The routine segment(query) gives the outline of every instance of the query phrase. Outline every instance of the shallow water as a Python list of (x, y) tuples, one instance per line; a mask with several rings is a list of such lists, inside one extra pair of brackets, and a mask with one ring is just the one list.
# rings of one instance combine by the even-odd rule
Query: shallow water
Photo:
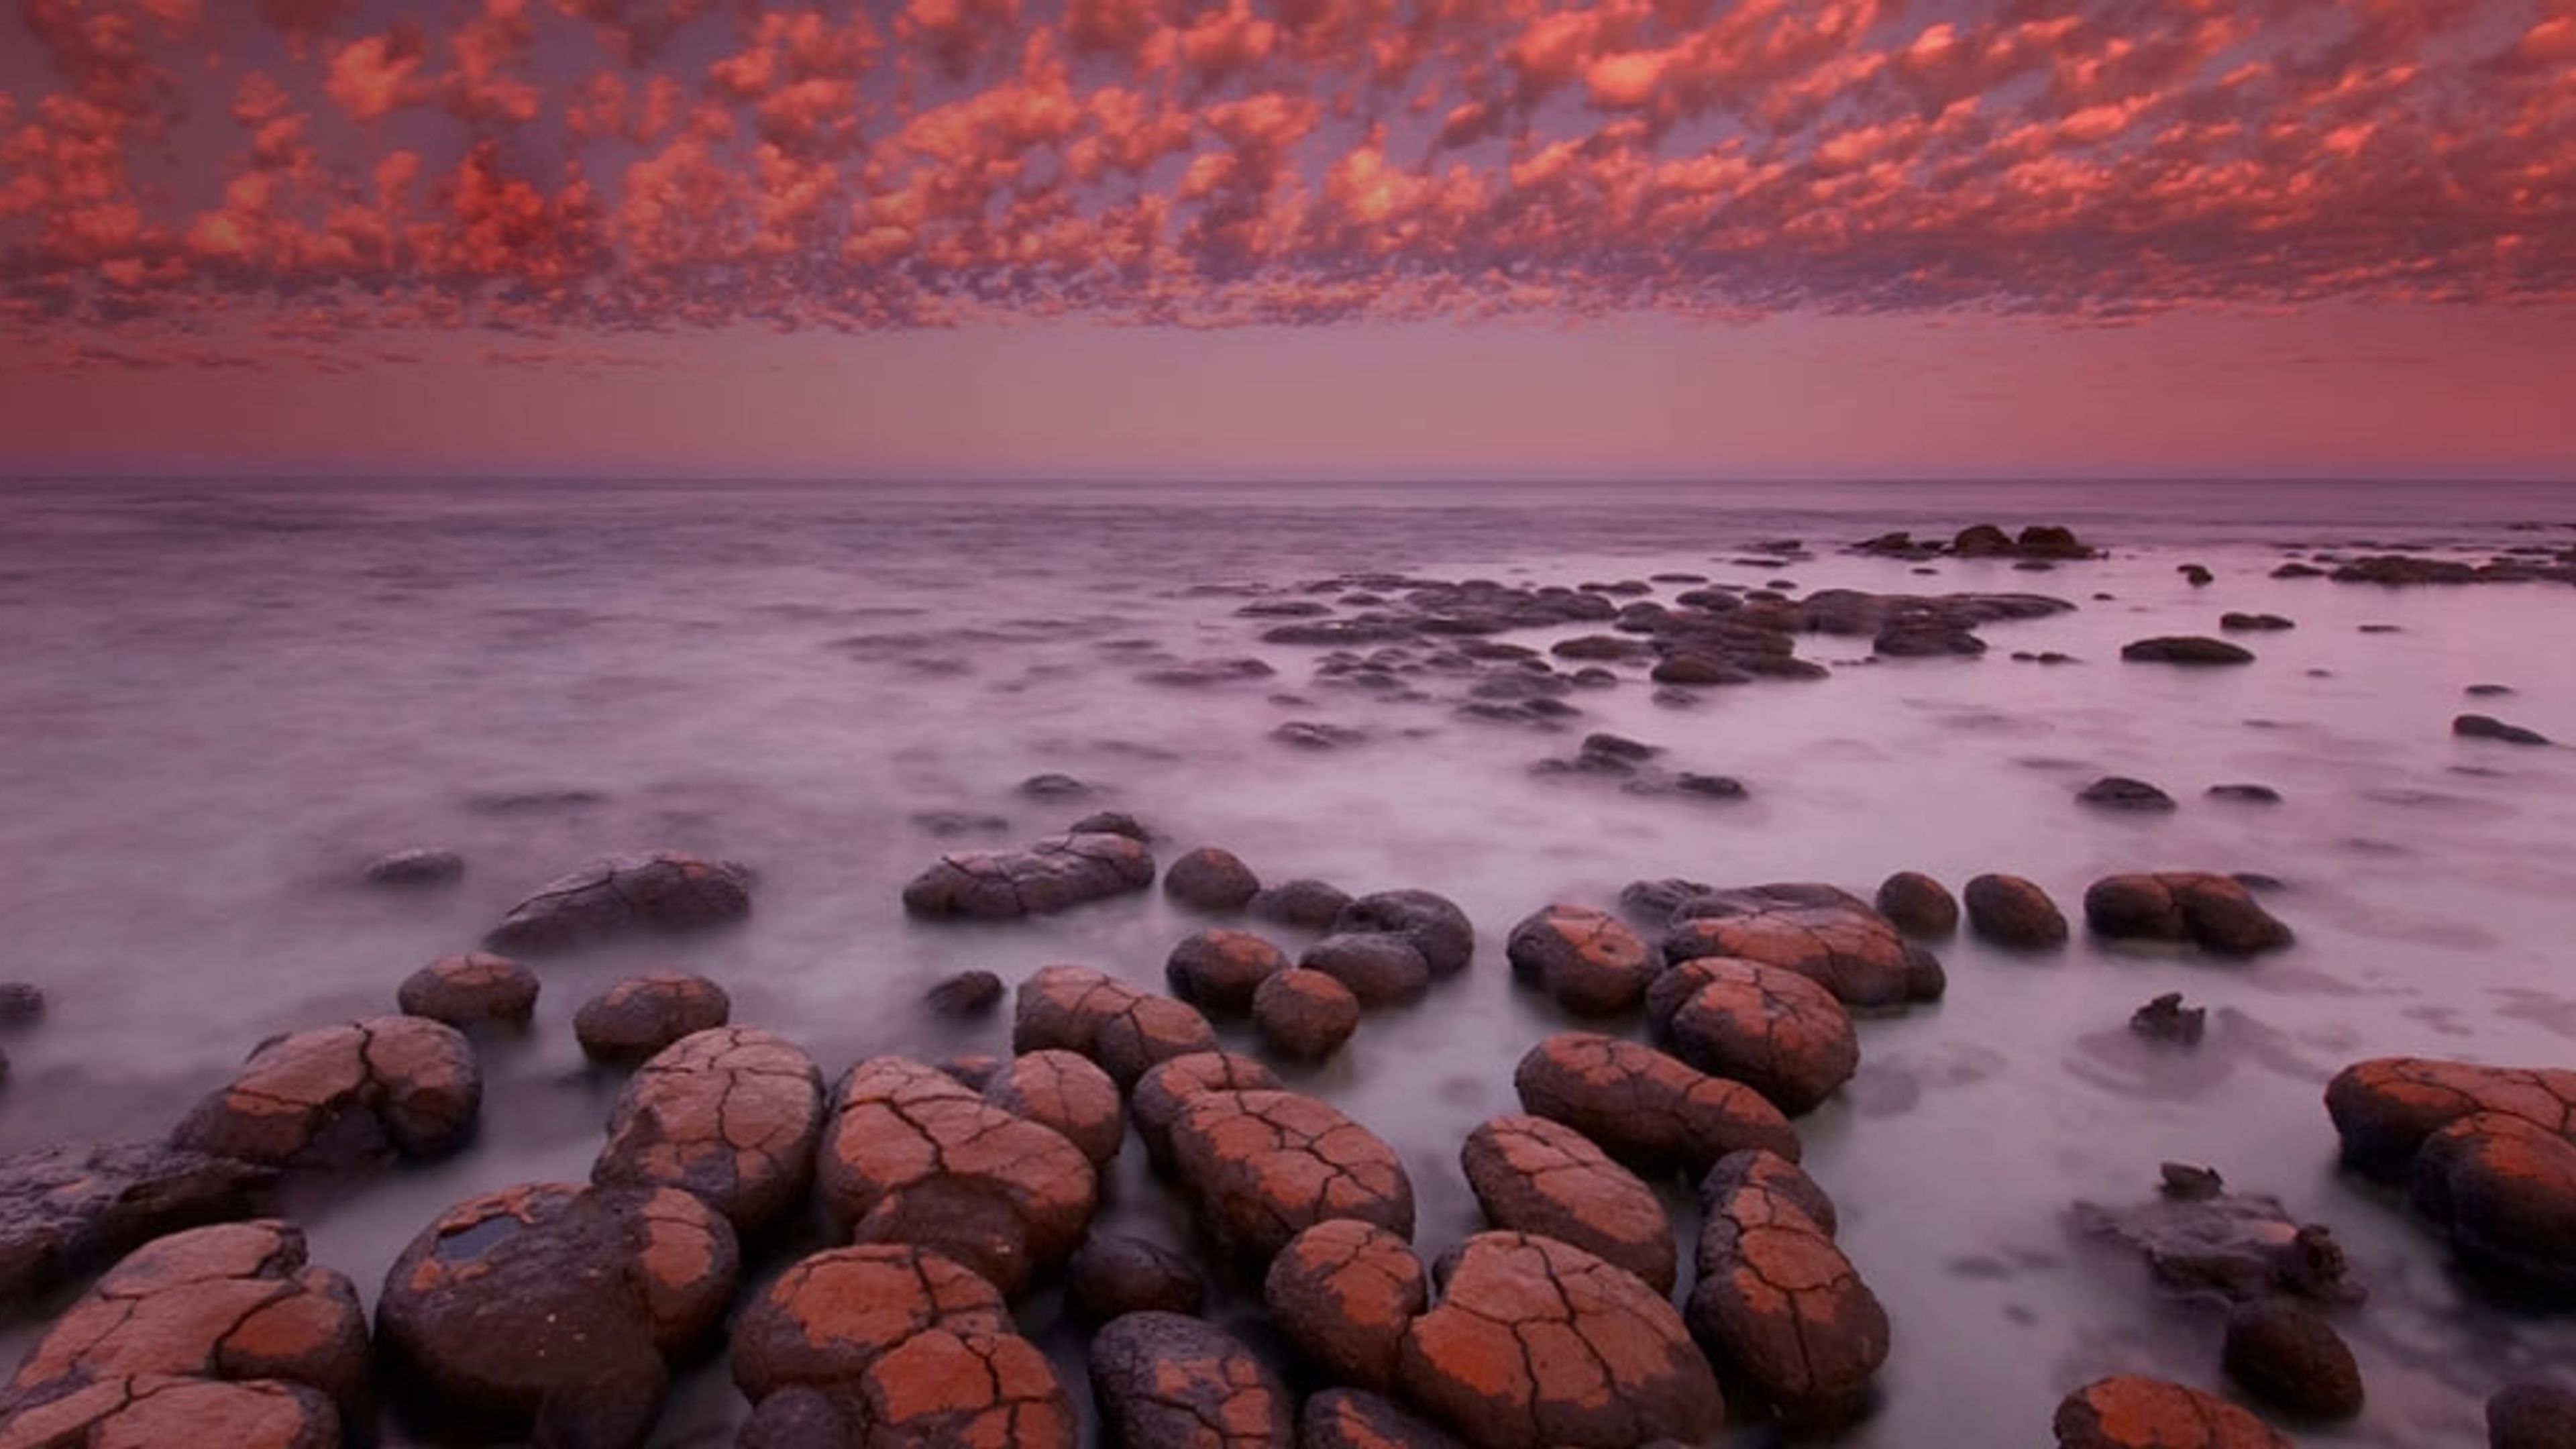
[[(2576, 1059), (2576, 989), (2564, 947), (2576, 869), (2576, 752), (2454, 740), (2447, 721), (2468, 708), (2576, 739), (2576, 590), (2549, 584), (2401, 590), (2266, 578), (2287, 545), (2564, 546), (2576, 499), (2564, 489), (2313, 485), (1244, 490), (228, 483), (27, 486), (0, 499), (0, 972), (44, 987), (50, 1016), (10, 1038), (0, 1146), (159, 1133), (269, 1034), (386, 1009), (403, 974), (474, 939), (526, 890), (602, 852), (664, 845), (753, 863), (761, 883), (745, 928), (546, 959), (536, 1032), (486, 1050), (485, 1124), (471, 1151), (310, 1205), (315, 1257), (373, 1289), (402, 1244), (451, 1200), (521, 1180), (585, 1176), (616, 1082), (586, 1071), (567, 1027), (578, 1002), (643, 963), (705, 971), (834, 1072), (865, 1054), (1007, 1050), (1007, 1016), (967, 1029), (930, 1023), (916, 995), (949, 971), (1083, 961), (1149, 984), (1194, 919), (1151, 893), (1002, 928), (909, 922), (896, 892), (942, 849), (1024, 842), (1100, 806), (1135, 812), (1177, 849), (1223, 843), (1265, 875), (1446, 892), (1478, 922), (1477, 966), (1415, 1007), (1372, 1015), (1342, 1056), (1305, 1079), (1405, 1155), (1431, 1257), (1480, 1225), (1454, 1156), (1468, 1129), (1515, 1104), (1512, 1065), (1558, 1018), (1509, 979), (1500, 944), (1513, 921), (1554, 899), (1608, 903), (1629, 879), (1829, 880), (1866, 892), (1893, 869), (2028, 874), (2069, 906), (2102, 873), (2159, 867), (2267, 871), (2301, 944), (2248, 969), (2078, 942), (2039, 962), (1953, 941), (1943, 1003), (1862, 1024), (1862, 1076), (1802, 1125), (1810, 1168), (1843, 1209), (1842, 1243), (1891, 1311), (1896, 1346), (1858, 1445), (2036, 1442), (2066, 1388), (2114, 1370), (2218, 1384), (2218, 1316), (2159, 1299), (2135, 1264), (2067, 1236), (2066, 1204), (2147, 1196), (2160, 1158), (2198, 1160), (2334, 1229), (2373, 1297), (2342, 1321), (2371, 1387), (2365, 1417), (2312, 1443), (2478, 1445), (2482, 1397), (2503, 1381), (2576, 1363), (2576, 1323), (2487, 1307), (2394, 1203), (2338, 1175), (2320, 1089), (2350, 1059), (2403, 1052), (2562, 1067)], [(1311, 678), (1320, 649), (1260, 644), (1248, 597), (1362, 569), (1566, 585), (1680, 570), (1747, 585), (2054, 592), (2076, 612), (1986, 628), (1987, 658), (1861, 663), (1867, 640), (1803, 638), (1834, 678), (1710, 691), (1686, 709), (1659, 704), (1633, 668), (1560, 734), (1479, 722)], [(2070, 522), (2114, 557), (2040, 573), (1945, 560), (1932, 578), (1839, 548), (1894, 526), (1937, 535), (1976, 520)], [(1529, 770), (1599, 728), (1668, 746), (1672, 764), (1742, 778), (1747, 801), (1646, 798)], [(2213, 629), (2222, 609), (2286, 613), (2296, 630), (2252, 637), (2256, 667), (2210, 672), (2119, 663), (2125, 639)], [(388, 893), (352, 883), (367, 858), (420, 843), (454, 846), (471, 864), (454, 890)], [(742, 1405), (718, 1369), (683, 1385), (656, 1444), (723, 1444)], [(2198, 1052), (2153, 1051), (2123, 1029), (2132, 1007), (2170, 989), (2214, 1010)], [(2183, 801), (2169, 817), (2104, 815), (2069, 797), (2105, 772), (2150, 778)], [(1187, 1226), (1129, 1149), (1111, 1218), (1179, 1241)], [(1276, 676), (1184, 691), (1137, 678), (1157, 663), (1252, 654)], [(1295, 751), (1266, 737), (1284, 719), (1340, 722), (1368, 738), (1336, 752)], [(1044, 1293), (1021, 1308), (1081, 1392), (1079, 1343)], [(1097, 800), (1037, 803), (1012, 787), (1049, 769), (1094, 783)], [(940, 839), (916, 815), (1001, 816), (1006, 828)], [(1801, 537), (1815, 557), (1749, 566), (1749, 543)], [(2233, 780), (2276, 785), (2277, 807), (2203, 798)], [(2050, 669), (2005, 656), (2054, 648), (2083, 662)], [(2519, 693), (2472, 704), (2459, 691), (2486, 680)], [(2193, 590), (2174, 571), (2190, 560), (2220, 576)]]

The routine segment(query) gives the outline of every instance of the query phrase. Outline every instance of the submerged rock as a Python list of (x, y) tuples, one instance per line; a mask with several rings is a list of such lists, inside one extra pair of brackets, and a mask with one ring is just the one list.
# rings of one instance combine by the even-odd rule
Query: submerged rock
[(309, 1265), (302, 1230), (281, 1220), (198, 1227), (151, 1242), (124, 1259), (65, 1312), (27, 1354), (0, 1397), (0, 1443), (33, 1446), (95, 1446), (100, 1449), (219, 1444), (228, 1449), (328, 1449), (367, 1432), (372, 1394), (366, 1320), (353, 1284), (337, 1271)]
[(230, 1083), (203, 1099), (171, 1133), (177, 1147), (279, 1167), (341, 1168), (389, 1155), (425, 1160), (446, 1156), (462, 1146), (474, 1129), (483, 1084), (472, 1047), (461, 1032), (418, 1016), (386, 1016), (274, 1038), (256, 1050)]
[(159, 1143), (139, 1142), (96, 1145), (52, 1145), (0, 1157), (0, 1304), (14, 1304), (86, 1274), (152, 1240), (190, 1228), (251, 1215), (277, 1174), (271, 1167)]
[(2078, 1201), (2070, 1210), (2070, 1220), (2083, 1233), (2126, 1244), (2141, 1253), (2158, 1279), (2181, 1292), (2213, 1294), (2232, 1303), (2261, 1302), (2284, 1294), (2327, 1304), (2354, 1304), (2364, 1296), (2330, 1230), (2319, 1224), (2301, 1224), (2271, 1195), (2227, 1193), (2214, 1173), (2194, 1174), (2168, 1163), (2160, 1196), (2121, 1210)]
[(736, 922), (749, 914), (751, 879), (744, 867), (674, 852), (611, 858), (555, 880), (513, 908), (484, 938), (485, 947), (506, 954), (534, 954), (594, 945), (637, 930), (690, 931)]
[(2551, 743), (2548, 737), (2527, 728), (2508, 724), (2493, 717), (2479, 714), (2461, 714), (2453, 719), (2452, 731), (2456, 736), (2491, 740), (2518, 745), (2537, 746)]
[(716, 1332), (737, 1282), (737, 1241), (724, 1220), (692, 1194), (674, 1189), (589, 1188), (557, 1183), (515, 1186), (459, 1203), (413, 1240), (388, 1271), (377, 1310), (378, 1348), (448, 1411), (473, 1415), (505, 1433), (534, 1431), (535, 1441), (632, 1448), (649, 1436), (669, 1380), (669, 1363), (697, 1350)]
[(1152, 854), (1144, 844), (1124, 834), (1096, 831), (1052, 837), (1023, 850), (968, 852), (946, 855), (904, 887), (903, 901), (907, 911), (920, 916), (1007, 919), (1054, 913), (1084, 903), (1148, 887), (1156, 873)]
[(2169, 812), (2177, 808), (2175, 800), (2163, 790), (2149, 782), (2121, 776), (2106, 776), (2092, 782), (2077, 793), (2079, 802), (2102, 808), (2143, 812)]
[(2241, 646), (2205, 636), (2165, 636), (2134, 641), (2122, 647), (2123, 660), (2134, 662), (2160, 662), (2191, 666), (2237, 665), (2254, 662), (2255, 654)]
[(462, 880), (466, 863), (462, 855), (452, 849), (421, 847), (391, 852), (376, 858), (365, 867), (363, 879), (370, 884), (405, 887), (446, 885)]
[(2207, 1011), (2204, 1007), (2184, 1007), (2182, 993), (2174, 992), (2158, 996), (2136, 1010), (2129, 1019), (2129, 1030), (2148, 1039), (2195, 1046), (2205, 1035)]
[(1713, 1373), (1670, 1304), (1641, 1280), (1577, 1247), (1521, 1233), (1488, 1232), (1468, 1238), (1448, 1265), (1440, 1304), (1414, 1320), (1403, 1339), (1397, 1373), (1406, 1395), (1478, 1449), (1632, 1449), (1661, 1438), (1697, 1444), (1714, 1434), (1724, 1420), (1724, 1405)]
[(1970, 927), (1982, 938), (2011, 950), (2034, 951), (2053, 949), (2066, 943), (2069, 933), (2066, 919), (2046, 892), (2035, 883), (2018, 876), (1990, 873), (1971, 878), (1962, 892)]
[(2106, 938), (2190, 941), (2211, 954), (2242, 957), (2285, 948), (2295, 940), (2292, 931), (2257, 902), (2244, 884), (2230, 877), (2206, 872), (2168, 872), (2112, 876), (2096, 881), (2085, 892), (2084, 909), (2088, 927)]
[(438, 957), (407, 977), (397, 989), (396, 1005), (403, 1014), (425, 1017), (463, 1030), (488, 1025), (522, 1028), (531, 1020), (540, 988), (536, 975), (516, 960), (478, 951)]

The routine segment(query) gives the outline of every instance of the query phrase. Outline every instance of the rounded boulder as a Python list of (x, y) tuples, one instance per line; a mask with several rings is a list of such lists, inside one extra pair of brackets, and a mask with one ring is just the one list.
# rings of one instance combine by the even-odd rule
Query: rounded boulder
[(1335, 1219), (1297, 1233), (1272, 1261), (1264, 1280), (1264, 1303), (1281, 1332), (1298, 1351), (1337, 1382), (1383, 1391), (1393, 1384), (1399, 1347), (1407, 1327), (1428, 1305), (1428, 1280), (1420, 1262), (1404, 1238), (1361, 1220)]
[(1557, 904), (1533, 914), (1516, 925), (1507, 940), (1506, 954), (1516, 976), (1536, 986), (1570, 1014), (1593, 1017), (1616, 1015), (1634, 1008), (1662, 968), (1661, 953), (1618, 919), (1592, 907)]

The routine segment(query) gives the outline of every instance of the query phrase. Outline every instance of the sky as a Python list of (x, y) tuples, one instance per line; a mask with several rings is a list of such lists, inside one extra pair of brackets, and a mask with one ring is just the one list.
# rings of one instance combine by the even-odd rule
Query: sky
[(1081, 478), (2576, 477), (2576, 0), (893, 0), (784, 6), (701, 0), (0, 0), (0, 474), (242, 473)]

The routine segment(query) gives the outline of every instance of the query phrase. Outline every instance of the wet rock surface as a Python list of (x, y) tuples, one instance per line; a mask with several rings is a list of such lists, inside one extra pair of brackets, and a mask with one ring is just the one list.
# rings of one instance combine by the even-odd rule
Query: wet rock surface
[(1134, 1312), (1155, 1310), (1196, 1316), (1204, 1305), (1207, 1289), (1198, 1269), (1185, 1255), (1133, 1235), (1095, 1233), (1086, 1239), (1067, 1265), (1067, 1294), (1075, 1309), (1096, 1323)]
[(742, 866), (673, 852), (610, 858), (552, 881), (514, 907), (483, 939), (487, 949), (506, 954), (539, 954), (598, 944), (638, 930), (677, 932), (705, 929), (742, 920), (750, 911), (751, 877)]
[(1173, 1314), (1143, 1311), (1110, 1322), (1093, 1337), (1088, 1355), (1092, 1387), (1117, 1443), (1149, 1449), (1292, 1449), (1296, 1432), (1296, 1403), (1274, 1372), (1237, 1339), (1205, 1321)]
[(1397, 1005), (1418, 999), (1428, 990), (1433, 973), (1411, 938), (1391, 931), (1337, 931), (1308, 946), (1298, 957), (1298, 968), (1328, 976), (1342, 983), (1365, 1009)]
[(2203, 636), (2164, 636), (2134, 641), (2123, 646), (2120, 657), (2129, 662), (2157, 662), (2199, 667), (2250, 664), (2256, 659), (2253, 652), (2233, 643)]
[(2576, 1141), (2522, 1117), (2499, 1113), (2476, 1113), (2452, 1121), (2424, 1140), (2412, 1171), (2411, 1198), (2418, 1211), (2446, 1233), (2461, 1257), (2522, 1297), (2576, 1304)]
[(2244, 884), (2230, 877), (2206, 872), (2167, 872), (2104, 877), (2087, 888), (2083, 905), (2088, 928), (2109, 938), (2189, 942), (2212, 954), (2243, 957), (2285, 948), (2294, 942), (2293, 932), (2258, 902)]
[(1954, 933), (1961, 916), (1957, 900), (1937, 879), (1919, 872), (1905, 871), (1890, 875), (1879, 887), (1874, 902), (1876, 910), (1900, 931), (1908, 935), (1928, 939), (1945, 939)]
[(1191, 934), (1175, 946), (1166, 962), (1166, 974), (1175, 996), (1217, 1016), (1240, 1016), (1250, 1010), (1255, 993), (1268, 977), (1289, 967), (1288, 957), (1277, 945), (1258, 935), (1240, 930), (1212, 929)]
[(2483, 739), (2518, 745), (2533, 746), (2547, 745), (2551, 743), (2547, 736), (2525, 727), (2509, 724), (2494, 717), (2481, 714), (2469, 713), (2456, 716), (2452, 722), (2452, 731), (2455, 736)]
[(931, 987), (924, 995), (924, 1003), (934, 1014), (951, 1019), (969, 1019), (985, 1015), (998, 1005), (1006, 991), (999, 975), (987, 970), (969, 970), (946, 977)]
[(142, 1142), (90, 1146), (52, 1145), (0, 1157), (0, 1305), (14, 1304), (95, 1270), (149, 1241), (189, 1228), (251, 1216), (278, 1174), (270, 1167), (158, 1143)]
[(1548, 1037), (1523, 1057), (1513, 1079), (1524, 1110), (1572, 1128), (1639, 1173), (1657, 1175), (1678, 1169), (1697, 1175), (1731, 1152), (1751, 1148), (1768, 1149), (1794, 1162), (1802, 1154), (1797, 1135), (1780, 1111), (1749, 1086), (1705, 1074), (1675, 1058), (1637, 1043), (1591, 1033), (1567, 1032)]
[(2045, 890), (2028, 879), (2013, 875), (1989, 873), (1972, 878), (1962, 892), (1970, 928), (1982, 939), (2016, 951), (2043, 951), (2064, 945), (2070, 932), (2064, 916)]
[(1725, 1410), (1714, 1374), (1669, 1303), (1641, 1280), (1581, 1249), (1543, 1237), (1494, 1231), (1469, 1237), (1446, 1268), (1439, 1304), (1413, 1322), (1402, 1342), (1397, 1375), (1407, 1397), (1478, 1449), (1630, 1449), (1661, 1437), (1696, 1443), (1717, 1431)]
[(1023, 981), (1017, 991), (1012, 1050), (1022, 1053), (1051, 1048), (1072, 1051), (1092, 1059), (1123, 1087), (1131, 1086), (1148, 1068), (1174, 1057), (1216, 1049), (1214, 1030), (1197, 1010), (1185, 1003), (1147, 993), (1091, 968), (1056, 964), (1042, 968)]
[(471, 1136), (481, 1101), (482, 1081), (472, 1046), (455, 1028), (417, 1016), (387, 1016), (282, 1036), (258, 1048), (229, 1084), (200, 1101), (172, 1133), (173, 1146), (278, 1167), (330, 1169), (391, 1155), (427, 1160), (453, 1153)]
[(999, 1108), (934, 1068), (903, 1058), (879, 1057), (858, 1064), (838, 1088), (817, 1161), (816, 1193), (834, 1220), (848, 1224), (853, 1242), (894, 1242), (943, 1251), (1008, 1293), (1018, 1292), (1035, 1272), (1063, 1261), (1081, 1241), (1096, 1204), (1097, 1181), (1091, 1161), (1063, 1134)]
[(1669, 923), (1661, 945), (1671, 964), (1709, 956), (1737, 957), (1789, 970), (1813, 979), (1850, 1008), (1882, 1008), (1938, 998), (1947, 985), (1940, 963), (1922, 948), (1909, 942), (1867, 903), (1835, 886), (1809, 883), (1782, 883), (1719, 891), (1684, 882), (1634, 884), (1623, 895), (1623, 902), (1651, 909), (1651, 903), (1670, 900)]
[(1794, 972), (1732, 957), (1704, 957), (1678, 965), (1659, 979), (1648, 995), (1648, 1015), (1670, 1053), (1701, 1071), (1751, 1085), (1787, 1115), (1796, 1116), (1812, 1110), (1855, 1075), (1860, 1059), (1857, 1035), (1848, 1012), (1821, 985)]
[(1718, 1163), (1701, 1186), (1706, 1212), (1694, 1261), (1696, 1280), (1684, 1314), (1692, 1330), (1726, 1368), (1790, 1425), (1821, 1426), (1845, 1422), (1865, 1408), (1873, 1375), (1889, 1354), (1891, 1330), (1885, 1310), (1833, 1239), (1832, 1218), (1820, 1219), (1806, 1207), (1822, 1190), (1775, 1155), (1743, 1152)]
[(1153, 1164), (1167, 1167), (1171, 1159), (1171, 1129), (1187, 1099), (1205, 1091), (1265, 1091), (1281, 1089), (1282, 1083), (1270, 1067), (1256, 1058), (1235, 1053), (1212, 1050), (1177, 1057), (1156, 1065), (1140, 1077), (1129, 1092), (1130, 1116)]
[(1175, 858), (1164, 874), (1164, 892), (1175, 901), (1201, 910), (1230, 911), (1243, 907), (1261, 889), (1258, 877), (1239, 857), (1218, 847), (1200, 847)]
[(1094, 1062), (1072, 1051), (1048, 1049), (1018, 1055), (981, 1089), (984, 1100), (1011, 1113), (1053, 1129), (1079, 1148), (1093, 1163), (1105, 1166), (1117, 1156), (1125, 1135), (1125, 1111), (1117, 1084)]
[(2166, 813), (2177, 808), (2175, 800), (2159, 787), (2145, 781), (2123, 776), (2105, 776), (2094, 781), (2077, 792), (2078, 802), (2100, 809), (2146, 813)]
[(1415, 947), (1434, 978), (1448, 977), (1467, 968), (1473, 956), (1474, 928), (1462, 909), (1447, 898), (1429, 890), (1405, 889), (1372, 893), (1352, 900), (1336, 916), (1332, 926), (1336, 933), (1389, 933), (1403, 937)]
[(1220, 1253), (1251, 1268), (1263, 1268), (1293, 1236), (1318, 1223), (1344, 1217), (1373, 1224), (1409, 1240), (1414, 1226), (1414, 1190), (1399, 1157), (1384, 1141), (1319, 1098), (1286, 1091), (1202, 1091), (1184, 1098), (1170, 1128), (1172, 1161), (1204, 1231)]
[(838, 1434), (839, 1445), (982, 1444), (1072, 1449), (1079, 1443), (1079, 1422), (1070, 1399), (1038, 1347), (1020, 1336), (999, 1290), (942, 1254), (898, 1245), (866, 1245), (823, 1251), (793, 1265), (743, 1311), (733, 1329), (734, 1380), (760, 1410), (782, 1394), (809, 1394), (816, 1402), (768, 1412), (773, 1423), (791, 1411)]
[(1362, 1009), (1359, 999), (1337, 979), (1318, 971), (1293, 968), (1267, 978), (1253, 996), (1254, 1022), (1266, 1047), (1292, 1060), (1313, 1061), (1330, 1056), (1351, 1038), (1359, 1025)]
[(626, 1065), (643, 1061), (689, 1035), (725, 1025), (731, 1017), (730, 996), (712, 980), (689, 973), (656, 970), (621, 981), (585, 1003), (574, 1014), (574, 1032), (586, 1057), (608, 1065)]
[(1518, 922), (1508, 937), (1506, 954), (1516, 976), (1533, 984), (1570, 1014), (1594, 1017), (1615, 1015), (1636, 1007), (1663, 967), (1659, 951), (1609, 913), (1581, 905), (1555, 904)]
[(2330, 1322), (2313, 1310), (2290, 1301), (2275, 1299), (2240, 1305), (2229, 1317), (2223, 1349), (2223, 1363), (2228, 1374), (2258, 1398), (2296, 1416), (2327, 1420), (2348, 1419), (2362, 1412), (2365, 1396), (2360, 1370), (2349, 1348)]
[(953, 853), (945, 856), (906, 885), (901, 896), (909, 913), (930, 918), (955, 917), (996, 920), (1055, 913), (1084, 903), (1147, 888), (1153, 881), (1156, 867), (1149, 847), (1125, 834), (1095, 831), (1051, 837), (1022, 850)]
[(1330, 1389), (1309, 1396), (1300, 1411), (1298, 1449), (1461, 1449), (1460, 1441), (1380, 1395), (1359, 1390)]
[(462, 880), (466, 865), (464, 857), (454, 850), (435, 847), (416, 847), (390, 852), (375, 858), (364, 868), (363, 877), (368, 884), (397, 887), (417, 887), (450, 885)]
[(715, 1332), (736, 1285), (739, 1260), (735, 1237), (723, 1219), (691, 1194), (674, 1189), (597, 1189), (560, 1184), (523, 1184), (455, 1205), (412, 1241), (388, 1271), (377, 1310), (378, 1347), (418, 1391), (448, 1412), (472, 1415), (504, 1433), (533, 1431), (537, 1441), (632, 1446), (647, 1438), (668, 1382), (670, 1362), (698, 1348)]
[(354, 1285), (335, 1270), (309, 1265), (302, 1231), (280, 1220), (198, 1227), (156, 1240), (128, 1256), (64, 1312), (30, 1351), (0, 1395), (0, 1443), (35, 1446), (147, 1446), (219, 1443), (244, 1449), (328, 1449), (365, 1425), (371, 1392), (367, 1326)]
[(2159, 1379), (2125, 1375), (2094, 1381), (2068, 1395), (2054, 1414), (2053, 1425), (2058, 1449), (2290, 1449), (2290, 1441), (2247, 1411), (2207, 1393)]
[(726, 1219), (739, 1234), (755, 1235), (775, 1226), (804, 1205), (825, 1114), (821, 1072), (806, 1053), (780, 1036), (754, 1027), (720, 1027), (688, 1035), (652, 1057), (621, 1090), (610, 1118), (606, 1142), (591, 1175), (599, 1186), (671, 1187), (690, 1192)]
[(481, 1026), (523, 1027), (531, 1020), (540, 988), (537, 978), (521, 962), (480, 951), (438, 957), (407, 977), (397, 989), (396, 1004), (400, 1013), (429, 1018), (463, 1030)]
[(2185, 1007), (2182, 992), (2160, 994), (2134, 1011), (2129, 1020), (2129, 1029), (2135, 1034), (2153, 1040), (2193, 1046), (2201, 1041), (2206, 1031), (2207, 1011), (2205, 1007)]
[(1400, 1345), (1408, 1326), (1428, 1306), (1428, 1278), (1405, 1238), (1371, 1223), (1337, 1218), (1311, 1226), (1294, 1236), (1271, 1262), (1264, 1279), (1263, 1300), (1276, 1326), (1299, 1353), (1334, 1381), (1384, 1392), (1393, 1384)]
[(1497, 1229), (1532, 1234), (1575, 1245), (1639, 1277), (1659, 1292), (1670, 1292), (1678, 1273), (1672, 1226), (1653, 1190), (1580, 1133), (1546, 1118), (1517, 1113), (1491, 1119), (1472, 1130), (1460, 1152), (1461, 1168), (1489, 1223)]
[(2518, 1116), (2562, 1137), (2576, 1137), (2576, 1070), (2505, 1068), (2419, 1057), (2369, 1059), (2346, 1067), (2328, 1085), (2324, 1101), (2341, 1142), (2344, 1162), (2375, 1176), (2402, 1181), (2412, 1167), (2418, 1149), (2431, 1136), (2456, 1120), (2483, 1112)]
[(2216, 1173), (2179, 1164), (2165, 1164), (2160, 1196), (2120, 1210), (2078, 1201), (2070, 1210), (2070, 1220), (2080, 1232), (2126, 1245), (2143, 1256), (2157, 1280), (2180, 1293), (2212, 1295), (2231, 1303), (2255, 1303), (2286, 1296), (2329, 1305), (2359, 1303), (2365, 1293), (2327, 1227), (2295, 1220), (2275, 1196), (2227, 1192)]

